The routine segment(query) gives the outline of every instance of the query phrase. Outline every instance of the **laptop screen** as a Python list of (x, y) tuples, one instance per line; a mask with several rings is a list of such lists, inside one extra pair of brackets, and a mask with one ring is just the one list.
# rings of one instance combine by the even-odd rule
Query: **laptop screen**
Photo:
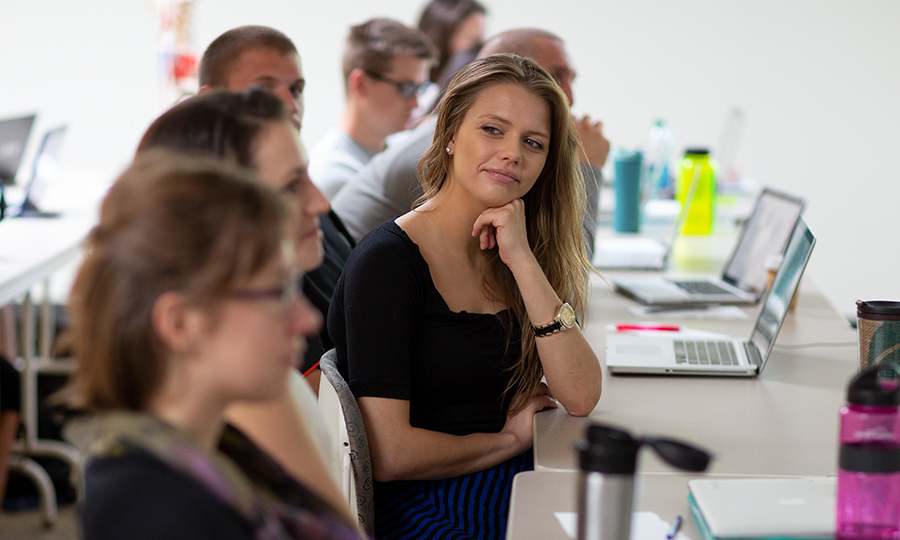
[(59, 172), (59, 160), (60, 150), (67, 127), (62, 126), (47, 132), (44, 136), (37, 154), (34, 160), (32, 175), (27, 187), (22, 207), (23, 212), (39, 210), (43, 196), (48, 186), (56, 180)]
[(787, 248), (781, 265), (777, 272), (770, 290), (766, 296), (750, 340), (757, 348), (762, 357), (764, 363), (768, 357), (783, 321), (807, 263), (815, 242), (815, 238), (802, 219), (798, 218)]
[(32, 125), (35, 119), (35, 114), (24, 117), (5, 120), (0, 120), (0, 185), (12, 185), (15, 181), (15, 177), (21, 161)]
[(759, 295), (765, 290), (767, 280), (764, 263), (768, 255), (782, 254), (805, 204), (802, 199), (765, 188), (760, 195), (753, 213), (744, 226), (744, 230), (723, 273), (723, 280), (732, 285), (745, 291)]

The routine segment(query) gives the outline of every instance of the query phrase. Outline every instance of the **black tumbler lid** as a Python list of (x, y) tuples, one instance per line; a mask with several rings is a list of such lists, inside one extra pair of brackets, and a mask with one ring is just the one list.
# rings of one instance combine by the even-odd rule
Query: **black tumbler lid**
[(579, 455), (579, 463), (582, 470), (599, 472), (607, 474), (634, 474), (636, 469), (637, 453), (642, 443), (636, 440), (627, 432), (611, 427), (595, 424), (588, 426), (586, 439), (576, 442), (576, 449)]
[(586, 438), (576, 443), (576, 450), (578, 451), (580, 468), (585, 471), (594, 471), (606, 474), (632, 475), (636, 472), (637, 455), (641, 446), (646, 444), (651, 447), (669, 464), (679, 469), (700, 472), (708, 467), (711, 457), (707, 452), (679, 441), (659, 438), (634, 438), (626, 431), (598, 424), (592, 424), (588, 427)]
[[(876, 364), (861, 371), (853, 377), (847, 391), (847, 401), (854, 404), (876, 406), (900, 406), (900, 385), (897, 380), (897, 373), (895, 368), (886, 364)], [(885, 371), (891, 372), (891, 378), (884, 377)]]
[(867, 301), (857, 300), (856, 303), (858, 313), (862, 313), (882, 315), (891, 315), (900, 316), (900, 302), (894, 301)]
[(710, 151), (706, 148), (698, 147), (688, 148), (685, 151), (685, 155), (708, 155)]

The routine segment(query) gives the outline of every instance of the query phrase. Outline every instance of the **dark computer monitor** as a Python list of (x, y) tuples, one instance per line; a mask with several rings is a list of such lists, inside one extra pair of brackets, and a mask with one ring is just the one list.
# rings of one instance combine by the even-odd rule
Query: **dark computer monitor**
[(4, 120), (0, 120), (0, 185), (13, 185), (34, 120), (36, 115), (32, 115)]

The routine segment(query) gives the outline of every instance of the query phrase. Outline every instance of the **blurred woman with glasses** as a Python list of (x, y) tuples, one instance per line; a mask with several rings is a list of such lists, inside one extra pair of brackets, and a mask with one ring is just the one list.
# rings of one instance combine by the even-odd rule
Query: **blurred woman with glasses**
[(79, 405), (100, 415), (101, 432), (86, 470), (86, 493), (82, 511), (83, 537), (94, 539), (145, 538), (359, 538), (354, 525), (341, 510), (286, 474), (280, 466), (225, 420), (225, 410), (234, 403), (274, 400), (288, 393), (288, 375), (306, 344), (303, 336), (313, 334), (321, 323), (319, 316), (297, 292), (295, 237), (289, 229), (289, 214), (279, 196), (246, 172), (218, 161), (158, 151), (143, 153), (118, 179), (103, 201), (99, 223), (91, 232), (86, 244), (86, 257), (76, 277), (70, 297), (71, 335), (77, 366), (73, 382)]
[[(153, 122), (139, 143), (138, 154), (161, 148), (184, 153), (211, 156), (252, 171), (254, 178), (278, 192), (290, 211), (290, 231), (296, 250), (295, 265), (300, 272), (310, 272), (321, 264), (323, 257), (319, 216), (329, 211), (329, 204), (310, 179), (307, 170), (307, 156), (295, 127), (284, 104), (271, 92), (256, 86), (243, 92), (219, 90), (202, 93), (178, 104)], [(313, 392), (297, 372), (291, 372), (291, 393), (264, 403), (235, 403), (226, 412), (229, 421), (239, 428), (297, 478), (337, 506), (345, 509), (347, 505), (335, 481), (340, 477), (335, 449), (325, 430)], [(318, 349), (324, 349), (322, 332), (306, 337)]]

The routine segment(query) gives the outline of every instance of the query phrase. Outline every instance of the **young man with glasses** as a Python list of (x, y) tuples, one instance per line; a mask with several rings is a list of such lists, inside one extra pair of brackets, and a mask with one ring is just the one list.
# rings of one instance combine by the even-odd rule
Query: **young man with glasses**
[(380, 18), (352, 27), (346, 42), (343, 58), (346, 104), (338, 125), (327, 134), (311, 152), (309, 171), (311, 177), (327, 198), (331, 198), (376, 154), (386, 148), (386, 139), (389, 135), (406, 129), (413, 111), (418, 105), (418, 97), (426, 88), (430, 69), (437, 57), (436, 49), (424, 33), (393, 20)]

